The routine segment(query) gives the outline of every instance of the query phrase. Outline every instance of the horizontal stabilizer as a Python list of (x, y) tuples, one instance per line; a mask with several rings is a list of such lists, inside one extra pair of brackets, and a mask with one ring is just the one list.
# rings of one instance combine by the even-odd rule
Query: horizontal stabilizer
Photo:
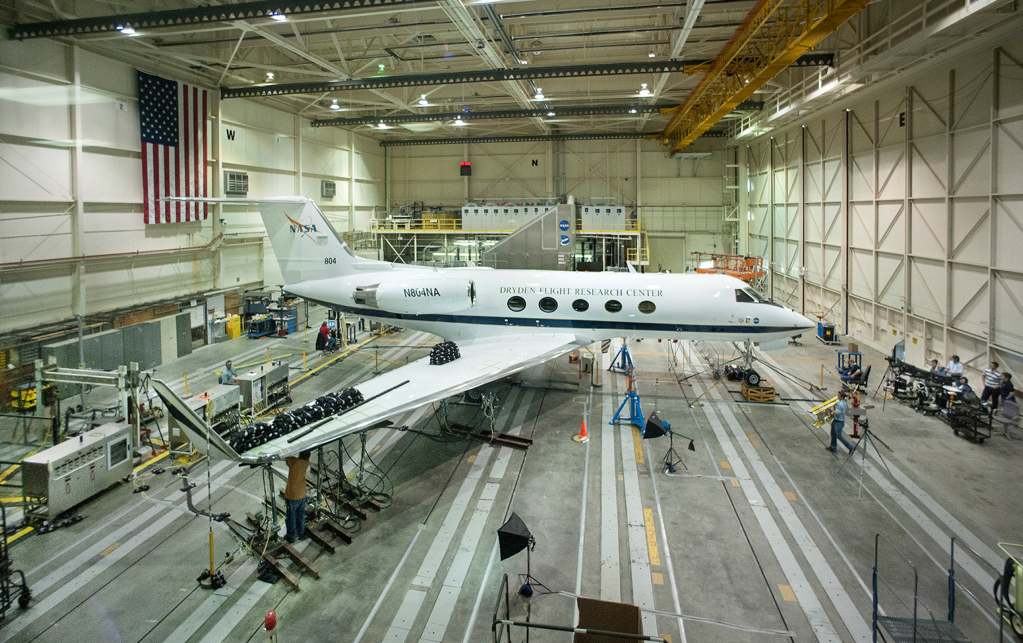
[(199, 417), (188, 405), (185, 401), (172, 391), (168, 385), (160, 380), (152, 380), (152, 386), (163, 401), (169, 413), (188, 437), (193, 447), (202, 453), (207, 454), (206, 450), (207, 440), (211, 446), (222, 452), (231, 459), (238, 461), (243, 461), (236, 451), (214, 431), (210, 430), (206, 422)]

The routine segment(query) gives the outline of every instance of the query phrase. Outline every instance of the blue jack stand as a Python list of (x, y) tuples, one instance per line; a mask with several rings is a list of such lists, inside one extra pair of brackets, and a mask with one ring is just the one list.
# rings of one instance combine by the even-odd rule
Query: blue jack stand
[[(612, 359), (608, 372), (618, 370), (624, 373), (630, 373), (634, 368), (633, 362), (627, 344), (623, 344), (622, 346)], [(619, 360), (620, 358), (620, 363), (616, 364), (615, 362)]]
[[(627, 421), (639, 427), (642, 432), (645, 428), (645, 422), (643, 414), (641, 410), (639, 394), (634, 391), (628, 391), (621, 404), (609, 424), (613, 425), (621, 421)], [(622, 417), (622, 413), (627, 404), (629, 407), (629, 413), (628, 417)]]

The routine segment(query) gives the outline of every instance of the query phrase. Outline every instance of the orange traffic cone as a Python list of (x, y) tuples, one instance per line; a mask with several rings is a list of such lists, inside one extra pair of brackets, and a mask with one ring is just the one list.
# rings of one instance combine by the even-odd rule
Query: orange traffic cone
[(580, 443), (589, 442), (589, 437), (587, 432), (585, 418), (583, 418), (581, 428), (580, 435), (573, 436), (573, 440)]

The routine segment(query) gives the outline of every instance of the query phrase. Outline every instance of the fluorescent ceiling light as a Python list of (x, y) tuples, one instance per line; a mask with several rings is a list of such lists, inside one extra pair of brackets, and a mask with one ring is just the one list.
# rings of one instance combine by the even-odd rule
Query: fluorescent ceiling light
[(333, 99), (329, 109), (336, 110), (340, 110), (340, 106), (338, 104), (337, 99)]
[(123, 27), (119, 27), (119, 31), (123, 34), (129, 36), (134, 36), (138, 35), (132, 26), (125, 26)]
[(547, 113), (548, 118), (549, 117), (553, 117), (556, 115), (555, 112), (551, 111)]
[(648, 58), (654, 58), (656, 57), (656, 53), (652, 51), (648, 53)]
[(390, 128), (384, 121), (380, 121), (377, 125), (378, 130), (379, 129), (390, 129)]
[(287, 17), (283, 14), (275, 12), (273, 12), (268, 15), (273, 20), (279, 22), (287, 21)]
[(457, 116), (453, 124), (454, 126), (459, 127), (466, 126), (467, 124), (462, 120), (460, 116)]

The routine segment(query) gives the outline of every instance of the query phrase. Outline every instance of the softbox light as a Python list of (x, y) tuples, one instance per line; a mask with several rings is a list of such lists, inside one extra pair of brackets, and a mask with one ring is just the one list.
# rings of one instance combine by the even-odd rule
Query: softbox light
[(668, 431), (664, 425), (664, 423), (659, 417), (656, 411), (654, 411), (648, 416), (645, 428), (643, 434), (643, 439), (652, 439), (660, 437), (666, 434)]
[(504, 560), (516, 554), (529, 546), (532, 536), (525, 524), (517, 514), (513, 512), (508, 520), (497, 530), (500, 550), (500, 560)]

